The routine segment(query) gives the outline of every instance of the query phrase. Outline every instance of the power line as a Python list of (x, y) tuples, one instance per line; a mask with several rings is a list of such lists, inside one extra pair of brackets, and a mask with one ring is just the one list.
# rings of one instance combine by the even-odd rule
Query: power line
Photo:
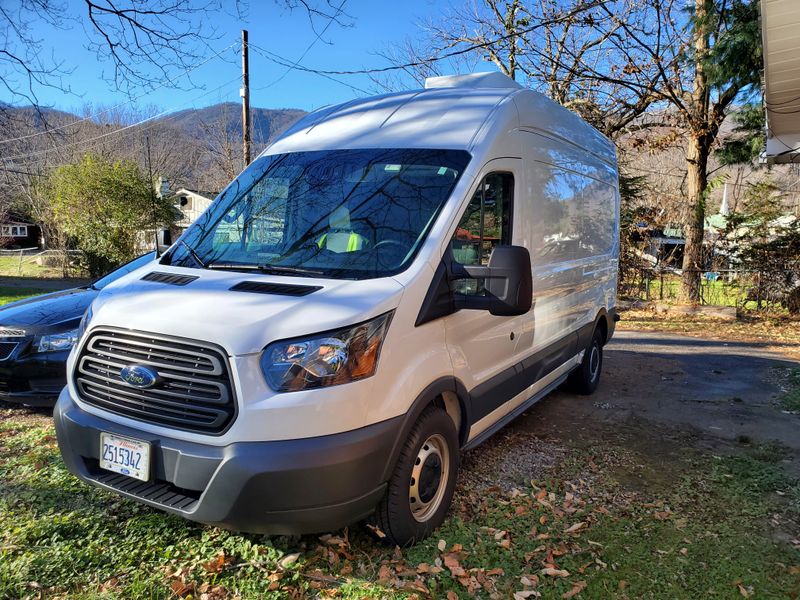
[[(315, 38), (306, 48), (299, 58), (294, 62), (299, 64), (319, 41), (321, 41), (322, 37), (339, 15), (343, 13), (343, 8), (347, 1), (348, 0), (342, 0), (332, 17), (331, 16), (322, 31), (318, 33), (315, 32)], [(261, 87), (255, 89), (254, 91), (260, 91), (272, 87), (284, 79), (294, 68), (294, 66), (289, 66), (280, 76), (271, 82)]]
[(209, 91), (188, 101), (179, 104), (137, 122), (91, 138), (63, 144), (26, 154), (2, 158), (6, 161), (15, 161), (24, 159), (57, 151), (64, 148), (80, 146), (121, 133), (128, 130), (163, 117), (166, 119), (174, 118), (175, 114), (179, 108), (195, 102), (199, 99), (216, 92), (238, 81), (239, 76)]
[[(558, 24), (578, 14), (604, 4), (608, 0), (598, 0), (592, 3), (554, 18), (540, 21), (535, 25), (483, 42), (472, 44), (461, 49), (403, 64), (368, 69), (346, 70), (326, 70), (306, 67), (298, 63), (293, 65), (296, 70), (322, 75), (337, 76), (374, 74), (400, 70), (406, 70), (413, 67), (424, 66), (491, 46), (503, 41), (550, 26)], [(280, 60), (291, 64), (291, 61), (271, 52), (261, 49)]]
[[(167, 86), (166, 81), (164, 83), (137, 96), (129, 99), (114, 106), (101, 110), (95, 115), (91, 115), (83, 118), (57, 127), (34, 133), (22, 136), (0, 140), (0, 144), (29, 139), (43, 135), (50, 134), (93, 119), (98, 116), (115, 110), (138, 100), (154, 92)], [(234, 47), (238, 47), (238, 43), (234, 43), (219, 51), (200, 63), (186, 70), (181, 76), (185, 76), (196, 70), (216, 58), (220, 58), (223, 53)]]
[[(313, 70), (303, 66), (298, 62), (294, 62), (273, 52), (269, 51), (254, 44), (250, 43), (249, 46), (264, 58), (274, 63), (287, 68), (287, 73), (292, 70), (297, 70), (317, 75), (349, 88), (354, 91), (368, 95), (370, 92), (356, 86), (340, 80), (333, 76)], [(255, 88), (259, 91), (270, 85), (259, 88)]]

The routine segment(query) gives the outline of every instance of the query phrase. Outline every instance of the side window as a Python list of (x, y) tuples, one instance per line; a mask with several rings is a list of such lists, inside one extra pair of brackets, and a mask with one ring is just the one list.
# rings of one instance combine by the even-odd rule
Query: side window
[[(511, 243), (511, 217), (514, 181), (512, 173), (489, 173), (482, 180), (460, 220), (451, 243), (451, 251), (456, 262), (465, 265), (487, 265), (493, 249), (498, 245), (506, 245)], [(457, 281), (457, 292), (465, 294), (479, 294), (483, 292), (482, 282), (474, 280)]]

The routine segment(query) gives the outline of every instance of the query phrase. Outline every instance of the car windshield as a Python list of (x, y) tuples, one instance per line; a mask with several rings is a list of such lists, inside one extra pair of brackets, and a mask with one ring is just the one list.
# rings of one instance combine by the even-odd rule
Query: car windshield
[(125, 275), (147, 264), (156, 258), (156, 252), (150, 252), (135, 259), (114, 270), (92, 283), (91, 287), (96, 290), (100, 290)]
[(470, 159), (467, 151), (422, 149), (361, 149), (303, 152), (261, 156), (234, 181), (188, 231), (166, 259), (176, 265), (217, 269), (246, 270), (254, 269), (288, 275), (363, 279), (390, 275), (405, 269), (413, 258)]

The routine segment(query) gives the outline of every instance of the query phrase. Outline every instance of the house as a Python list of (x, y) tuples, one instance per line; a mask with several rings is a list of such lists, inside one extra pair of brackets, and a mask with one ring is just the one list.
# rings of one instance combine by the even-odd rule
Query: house
[(35, 224), (11, 218), (0, 221), (0, 245), (6, 248), (18, 249), (21, 248), (37, 248), (41, 246), (41, 231), (39, 226)]
[(179, 188), (177, 191), (169, 193), (169, 197), (173, 199), (173, 204), (179, 211), (181, 215), (179, 219), (174, 224), (177, 229), (179, 234), (186, 230), (211, 204), (218, 193), (213, 192), (194, 190), (187, 188)]

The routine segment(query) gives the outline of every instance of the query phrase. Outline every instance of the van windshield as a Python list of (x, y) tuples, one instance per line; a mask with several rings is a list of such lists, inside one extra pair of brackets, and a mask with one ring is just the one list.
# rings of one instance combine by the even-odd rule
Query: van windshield
[(402, 271), (409, 265), (469, 161), (470, 153), (460, 150), (405, 149), (357, 149), (287, 153), (260, 157), (231, 183), (174, 247), (168, 260), (175, 265), (216, 269), (255, 270), (291, 275), (363, 279), (386, 276)]

